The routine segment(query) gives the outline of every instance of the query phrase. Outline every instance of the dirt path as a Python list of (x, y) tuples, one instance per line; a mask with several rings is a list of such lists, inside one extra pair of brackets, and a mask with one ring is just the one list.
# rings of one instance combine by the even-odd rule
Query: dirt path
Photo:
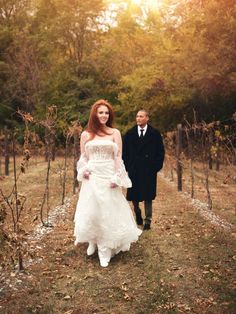
[(26, 273), (19, 274), (14, 272), (8, 275), (2, 275), (0, 283), (0, 313), (36, 313), (93, 314), (97, 313), (122, 314), (127, 312), (131, 314), (166, 313), (235, 313), (234, 294), (235, 280), (233, 276), (236, 257), (233, 253), (235, 238), (232, 232), (213, 225), (202, 217), (188, 199), (180, 196), (173, 186), (160, 176), (158, 187), (159, 194), (157, 200), (154, 204), (154, 216), (152, 230), (143, 233), (139, 241), (132, 245), (130, 252), (122, 253), (112, 259), (108, 268), (104, 269), (99, 266), (98, 256), (86, 257), (86, 244), (74, 248), (72, 235), (73, 227), (72, 219), (76, 199), (74, 198), (67, 204), (66, 211), (60, 211), (56, 224), (52, 231), (36, 239), (31, 239), (31, 251), (33, 258), (29, 263)]

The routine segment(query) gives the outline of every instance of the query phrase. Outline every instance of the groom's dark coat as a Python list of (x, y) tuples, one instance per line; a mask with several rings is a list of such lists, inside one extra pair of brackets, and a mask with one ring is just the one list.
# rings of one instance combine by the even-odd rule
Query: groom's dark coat
[(144, 137), (141, 139), (138, 134), (138, 127), (136, 126), (132, 128), (128, 131), (124, 137), (123, 146), (123, 158), (125, 165), (127, 171), (132, 182), (132, 188), (127, 189), (127, 200), (131, 201), (132, 200), (138, 201), (151, 200), (155, 199), (156, 194), (157, 180), (157, 172), (162, 169), (164, 158), (164, 147), (162, 139), (160, 132), (156, 129), (148, 125), (147, 130)]

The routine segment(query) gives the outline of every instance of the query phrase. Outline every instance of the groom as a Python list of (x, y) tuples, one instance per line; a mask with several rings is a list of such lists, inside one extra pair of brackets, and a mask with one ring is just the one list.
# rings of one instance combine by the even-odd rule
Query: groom
[(157, 178), (157, 172), (162, 169), (164, 158), (164, 148), (162, 138), (159, 131), (148, 124), (149, 118), (149, 113), (145, 110), (139, 110), (136, 116), (136, 126), (128, 130), (124, 138), (123, 149), (123, 159), (130, 178), (132, 182), (132, 187), (127, 190), (127, 200), (132, 201), (136, 217), (137, 225), (143, 225), (143, 220), (139, 203), (140, 202), (144, 201), (145, 215), (143, 230), (149, 230), (151, 227), (152, 213), (152, 200), (154, 200), (156, 196)]

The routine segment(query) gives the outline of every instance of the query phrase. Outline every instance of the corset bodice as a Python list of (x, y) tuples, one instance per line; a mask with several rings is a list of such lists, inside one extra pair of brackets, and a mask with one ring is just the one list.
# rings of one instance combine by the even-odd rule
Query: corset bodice
[(114, 157), (117, 151), (117, 144), (109, 140), (93, 140), (86, 143), (85, 148), (86, 154), (89, 160), (109, 160), (113, 159), (114, 161)]

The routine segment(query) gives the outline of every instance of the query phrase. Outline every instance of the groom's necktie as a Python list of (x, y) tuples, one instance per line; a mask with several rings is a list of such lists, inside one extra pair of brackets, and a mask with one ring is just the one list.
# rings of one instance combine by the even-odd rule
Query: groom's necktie
[(141, 135), (140, 133), (140, 138), (143, 138), (144, 136), (144, 129), (140, 129)]

